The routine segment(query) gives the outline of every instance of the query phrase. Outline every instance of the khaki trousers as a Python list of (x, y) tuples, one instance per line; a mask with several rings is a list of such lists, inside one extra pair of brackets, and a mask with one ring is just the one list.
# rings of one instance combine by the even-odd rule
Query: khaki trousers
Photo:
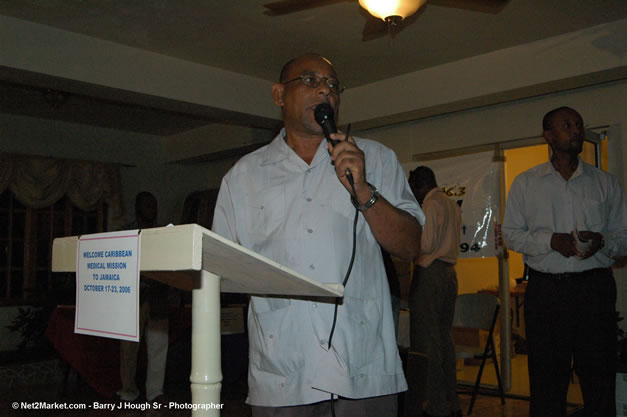
[[(147, 359), (146, 382), (145, 386), (146, 392), (146, 400), (151, 401), (163, 393), (168, 347), (168, 318), (150, 318), (150, 306), (148, 302), (143, 302), (140, 308), (140, 334), (146, 337)], [(122, 388), (118, 393), (121, 399), (128, 401), (133, 401), (139, 397), (140, 392), (136, 383), (137, 361), (140, 343), (127, 341), (120, 341), (120, 377), (122, 384)]]

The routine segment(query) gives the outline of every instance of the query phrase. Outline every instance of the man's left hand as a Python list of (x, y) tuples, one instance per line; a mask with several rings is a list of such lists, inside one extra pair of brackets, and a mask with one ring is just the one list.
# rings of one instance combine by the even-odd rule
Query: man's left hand
[(335, 164), (336, 173), (340, 181), (348, 191), (352, 194), (353, 190), (348, 180), (348, 173), (352, 174), (357, 195), (357, 200), (361, 203), (367, 201), (370, 197), (370, 191), (366, 182), (365, 163), (365, 153), (357, 146), (353, 137), (349, 135), (348, 140), (344, 140), (344, 133), (332, 133), (331, 138), (341, 141), (334, 147), (329, 143), (328, 145), (331, 157)]
[(603, 235), (600, 233), (589, 231), (578, 231), (580, 238), (587, 241), (591, 241), (589, 248), (582, 253), (578, 252), (577, 256), (583, 259), (589, 258), (595, 254), (599, 250), (604, 246)]

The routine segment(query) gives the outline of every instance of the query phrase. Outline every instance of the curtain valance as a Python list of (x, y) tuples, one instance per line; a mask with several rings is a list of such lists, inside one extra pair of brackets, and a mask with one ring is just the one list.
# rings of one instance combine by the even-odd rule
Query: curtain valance
[(23, 205), (33, 208), (47, 207), (53, 204), (66, 194), (80, 210), (89, 211), (97, 208), (98, 203), (103, 202), (109, 206), (114, 223), (122, 218), (123, 214), (121, 198), (121, 186), (119, 165), (85, 161), (77, 161), (31, 156), (0, 154), (0, 193), (8, 188)]

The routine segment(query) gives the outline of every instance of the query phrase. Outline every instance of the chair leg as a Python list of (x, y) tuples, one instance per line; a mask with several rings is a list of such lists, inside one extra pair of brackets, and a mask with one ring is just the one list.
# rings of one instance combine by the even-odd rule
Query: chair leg
[(495, 349), (492, 349), (492, 358), (494, 362), (499, 391), (501, 399), (501, 403), (505, 405), (505, 401), (503, 388), (501, 380), (500, 371), (497, 358), (496, 351)]
[[(469, 407), (467, 415), (468, 413), (469, 417), (472, 413), (472, 410), (475, 402), (479, 387), (481, 378), (485, 364), (486, 361), (488, 356), (485, 352), (484, 355), (482, 355), (480, 367), (478, 373), (475, 384), (473, 390)], [(487, 346), (486, 349), (487, 351)]]

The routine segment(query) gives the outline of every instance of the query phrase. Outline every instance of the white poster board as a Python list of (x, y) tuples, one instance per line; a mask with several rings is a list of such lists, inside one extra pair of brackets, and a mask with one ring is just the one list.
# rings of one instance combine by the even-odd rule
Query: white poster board
[(502, 249), (499, 244), (502, 239), (494, 237), (500, 233), (500, 188), (499, 163), (493, 161), (493, 152), (480, 152), (471, 154), (434, 160), (413, 162), (402, 164), (407, 178), (410, 171), (421, 165), (426, 166), (433, 170), (439, 187), (452, 199), (456, 201), (462, 210), (462, 235), (459, 258), (479, 258), (496, 256)]
[(124, 231), (89, 235), (78, 239), (76, 258), (76, 279), (77, 285), (76, 304), (75, 333), (85, 334), (139, 342), (139, 283), (140, 239), (139, 230)]

